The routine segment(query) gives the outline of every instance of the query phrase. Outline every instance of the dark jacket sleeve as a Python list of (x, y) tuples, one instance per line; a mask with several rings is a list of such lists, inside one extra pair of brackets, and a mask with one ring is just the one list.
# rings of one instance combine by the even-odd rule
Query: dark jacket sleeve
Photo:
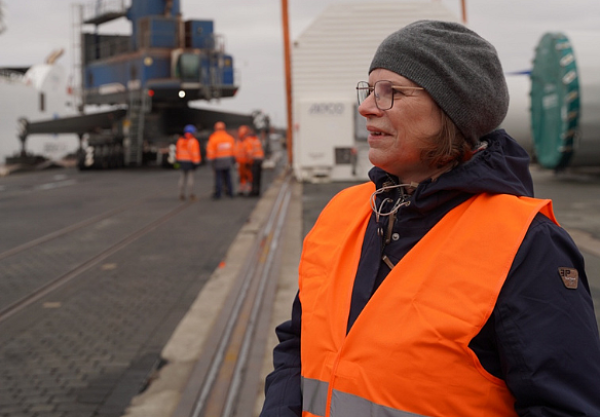
[(297, 294), (293, 304), (292, 313), (292, 319), (283, 323), (275, 329), (280, 343), (273, 350), (274, 371), (267, 376), (265, 384), (265, 400), (260, 417), (292, 417), (301, 416), (302, 408), (301, 379), (300, 339), (302, 310), (299, 298)]
[[(509, 389), (516, 398), (515, 408), (519, 416), (529, 417), (600, 416), (600, 339), (589, 284), (585, 273), (583, 257), (566, 231), (553, 223), (542, 215), (538, 215), (532, 224), (518, 252), (493, 314), (502, 371)], [(564, 283), (558, 270), (563, 267), (577, 269), (580, 280), (576, 289), (569, 289)]]

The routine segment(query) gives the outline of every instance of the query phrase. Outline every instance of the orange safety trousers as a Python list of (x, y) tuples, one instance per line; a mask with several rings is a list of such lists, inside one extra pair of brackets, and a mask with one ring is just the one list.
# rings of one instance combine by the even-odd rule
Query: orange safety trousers
[(540, 212), (555, 222), (550, 201), (506, 195), (481, 194), (454, 208), (420, 240), (391, 271), (360, 314), (350, 331), (346, 334), (352, 291), (366, 228), (372, 213), (369, 200), (375, 189), (371, 182), (342, 191), (326, 207), (305, 240), (300, 266), (299, 294), (302, 305), (301, 371), (303, 400), (303, 416), (352, 417), (366, 416), (499, 417), (516, 416), (513, 398), (504, 382), (485, 371), (468, 344), (480, 331), (490, 316), (515, 256), (533, 218)]
[[(252, 174), (249, 163), (238, 163), (238, 173), (240, 185), (244, 187), (249, 186), (252, 182)], [(249, 191), (247, 190), (240, 190), (243, 191)]]
[(252, 175), (250, 167), (252, 161), (249, 152), (248, 142), (248, 138), (244, 138), (243, 140), (236, 142), (235, 150), (236, 160), (238, 164), (238, 174), (240, 185), (240, 191), (247, 192), (245, 191), (250, 191), (250, 185), (252, 182)]

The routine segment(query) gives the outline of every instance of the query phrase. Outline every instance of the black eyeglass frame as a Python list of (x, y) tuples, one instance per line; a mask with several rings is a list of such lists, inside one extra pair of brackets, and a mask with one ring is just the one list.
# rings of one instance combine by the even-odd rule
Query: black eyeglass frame
[[(400, 92), (412, 92), (404, 95), (411, 96), (416, 91), (425, 89), (423, 87), (409, 86), (401, 86), (393, 85), (392, 81), (386, 80), (378, 80), (371, 87), (367, 81), (359, 81), (356, 86), (357, 94), (357, 100), (359, 106), (369, 97), (372, 92), (374, 92), (377, 84), (383, 82), (389, 83), (391, 89)], [(375, 95), (375, 103), (377, 108), (382, 111), (388, 110), (392, 108), (394, 104), (394, 94), (392, 94), (390, 98), (390, 103), (389, 107), (384, 108), (380, 107), (379, 102), (379, 98)], [(364, 90), (368, 90), (368, 94), (364, 95)], [(362, 93), (364, 97), (360, 98)]]

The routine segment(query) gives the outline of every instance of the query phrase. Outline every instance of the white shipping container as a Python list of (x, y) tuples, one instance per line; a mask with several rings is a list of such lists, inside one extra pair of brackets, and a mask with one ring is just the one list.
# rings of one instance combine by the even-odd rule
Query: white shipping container
[(354, 142), (354, 133), (353, 124), (355, 112), (355, 102), (342, 99), (334, 100), (306, 99), (298, 102), (295, 130), (294, 153), (294, 168), (296, 177), (304, 181), (315, 181), (335, 179), (342, 180), (355, 178), (356, 156)]

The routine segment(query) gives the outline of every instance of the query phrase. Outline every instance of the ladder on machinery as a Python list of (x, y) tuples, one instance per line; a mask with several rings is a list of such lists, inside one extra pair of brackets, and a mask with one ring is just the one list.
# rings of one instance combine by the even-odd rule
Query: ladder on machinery
[(225, 46), (224, 38), (219, 35), (213, 34), (214, 51), (209, 53), (210, 83), (210, 94), (209, 99), (216, 99), (218, 102), (222, 95), (221, 89), (223, 81), (224, 54)]
[(143, 153), (144, 141), (144, 123), (146, 113), (150, 111), (150, 97), (144, 89), (130, 92), (128, 112), (127, 117), (129, 121), (129, 127), (125, 138), (124, 161), (126, 166), (141, 166)]

